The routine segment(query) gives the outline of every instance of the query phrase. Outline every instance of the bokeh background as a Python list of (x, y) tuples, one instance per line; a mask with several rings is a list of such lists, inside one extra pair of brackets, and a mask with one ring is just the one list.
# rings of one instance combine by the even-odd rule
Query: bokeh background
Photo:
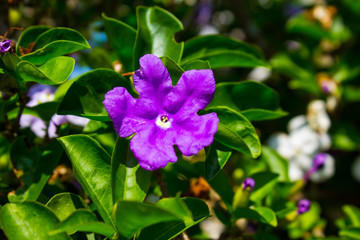
[[(346, 0), (339, 1), (313, 0), (161, 0), (154, 1), (78, 0), (45, 1), (24, 0), (0, 0), (0, 36), (12, 27), (25, 28), (34, 25), (46, 25), (72, 28), (82, 33), (92, 46), (92, 50), (80, 52), (72, 55), (76, 60), (76, 66), (71, 78), (98, 67), (116, 68), (115, 55), (108, 44), (102, 20), (102, 13), (127, 23), (136, 29), (136, 6), (142, 5), (149, 6), (157, 5), (171, 12), (182, 22), (184, 29), (176, 35), (176, 40), (183, 41), (198, 35), (215, 34), (222, 34), (254, 45), (261, 49), (265, 57), (273, 65), (271, 70), (263, 68), (249, 69), (230, 68), (215, 70), (216, 82), (253, 80), (262, 82), (278, 92), (282, 109), (290, 114), (280, 119), (254, 123), (263, 145), (271, 145), (281, 154), (279, 143), (274, 143), (271, 137), (280, 132), (288, 136), (292, 134), (287, 125), (295, 116), (306, 115), (309, 121), (309, 103), (315, 100), (321, 100), (321, 110), (314, 110), (326, 114), (318, 122), (325, 130), (314, 131), (327, 134), (330, 141), (327, 147), (317, 151), (329, 153), (335, 160), (335, 173), (328, 175), (324, 181), (316, 182), (308, 181), (303, 192), (305, 197), (319, 203), (321, 207), (321, 215), (327, 222), (325, 235), (337, 234), (337, 219), (343, 216), (342, 207), (345, 203), (360, 206), (360, 93), (360, 43), (359, 39), (360, 1)], [(234, 183), (243, 176), (263, 169), (261, 161), (250, 159), (239, 154), (232, 157), (224, 169)], [(313, 143), (305, 143), (312, 135), (302, 134), (293, 136), (293, 141), (300, 145)], [(13, 30), (9, 36), (16, 40), (21, 31)]]

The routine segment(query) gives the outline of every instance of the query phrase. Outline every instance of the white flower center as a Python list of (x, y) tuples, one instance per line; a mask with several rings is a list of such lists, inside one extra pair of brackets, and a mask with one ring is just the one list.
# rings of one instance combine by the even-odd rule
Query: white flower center
[(169, 117), (165, 115), (159, 115), (156, 120), (156, 125), (163, 129), (167, 129), (171, 127), (171, 119), (167, 118)]

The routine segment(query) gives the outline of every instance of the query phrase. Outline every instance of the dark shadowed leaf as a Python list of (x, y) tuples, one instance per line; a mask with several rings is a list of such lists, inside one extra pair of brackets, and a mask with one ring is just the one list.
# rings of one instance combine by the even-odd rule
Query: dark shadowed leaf
[(212, 69), (218, 68), (231, 67), (252, 67), (263, 66), (268, 67), (268, 65), (262, 56), (258, 49), (246, 43), (222, 36), (216, 35), (211, 35), (205, 36), (196, 37), (185, 42), (184, 51), (183, 56), (181, 62), (181, 66), (184, 66), (195, 60), (201, 60), (208, 61)]
[[(33, 167), (34, 171), (30, 178), (31, 179), (29, 183), (25, 183), (25, 185), (16, 190), (14, 194), (8, 195), (9, 201), (12, 202), (18, 202), (26, 200), (37, 200), (41, 192), (48, 181), (60, 158), (63, 152), (61, 145), (57, 142), (53, 142), (44, 149), (39, 157), (39, 159)], [(12, 151), (18, 151), (21, 150), (17, 148)], [(24, 161), (27, 161), (26, 156), (24, 156)]]
[(124, 23), (116, 19), (108, 17), (104, 14), (101, 16), (103, 16), (105, 27), (105, 31), (109, 40), (111, 46), (117, 55), (120, 61), (123, 66), (123, 72), (129, 72), (134, 70), (133, 65), (133, 55), (136, 36), (136, 30)]
[(222, 83), (218, 84), (216, 90), (215, 95), (213, 99), (207, 108), (211, 108), (217, 106), (226, 106), (233, 109), (240, 113), (244, 116), (251, 121), (258, 121), (262, 120), (273, 119), (285, 116), (287, 113), (282, 111), (280, 107), (278, 94), (272, 89), (263, 84), (251, 81), (246, 81), (239, 83)]
[(104, 107), (103, 100), (104, 102), (104, 95), (115, 87), (123, 86), (134, 96), (136, 95), (131, 88), (129, 81), (115, 71), (108, 69), (96, 69), (82, 75), (80, 77), (73, 81), (62, 100), (58, 109), (58, 114), (62, 115), (66, 115), (66, 114), (82, 116), (92, 119), (104, 121), (109, 121), (108, 115)]
[(158, 223), (163, 222), (178, 221), (176, 222), (182, 221), (182, 217), (175, 214), (167, 210), (153, 204), (147, 203), (142, 203), (134, 201), (127, 201), (121, 200), (115, 204), (113, 214), (116, 228), (120, 233), (122, 235), (127, 239), (131, 238), (135, 234), (141, 229)]

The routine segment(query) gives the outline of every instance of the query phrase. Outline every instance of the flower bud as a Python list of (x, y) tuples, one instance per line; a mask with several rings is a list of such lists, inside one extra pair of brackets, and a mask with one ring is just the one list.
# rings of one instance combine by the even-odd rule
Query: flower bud
[(246, 190), (246, 188), (250, 187), (250, 191), (252, 191), (255, 185), (255, 182), (253, 178), (246, 178), (243, 182), (243, 190)]
[(309, 211), (311, 204), (309, 200), (305, 199), (301, 199), (298, 203), (298, 208), (297, 212), (299, 215)]
[(5, 53), (9, 51), (11, 47), (11, 42), (10, 40), (6, 40), (0, 43), (0, 52)]

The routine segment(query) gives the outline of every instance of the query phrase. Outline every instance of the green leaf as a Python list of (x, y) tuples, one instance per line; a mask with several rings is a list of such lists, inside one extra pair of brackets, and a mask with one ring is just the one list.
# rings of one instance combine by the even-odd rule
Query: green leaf
[(229, 206), (231, 206), (232, 200), (233, 202), (234, 193), (231, 185), (229, 181), (228, 176), (223, 172), (225, 171), (221, 170), (209, 181), (210, 186), (218, 193), (223, 201)]
[(320, 40), (324, 38), (326, 38), (330, 39), (331, 37), (330, 33), (323, 28), (320, 24), (311, 21), (304, 16), (300, 14), (298, 14), (291, 18), (286, 24), (286, 29), (289, 33), (306, 35), (312, 37), (313, 39)]
[(215, 135), (215, 139), (222, 144), (228, 147), (243, 153), (251, 157), (256, 158), (260, 155), (261, 151), (261, 146), (260, 141), (258, 137), (254, 128), (247, 118), (246, 118), (239, 113), (227, 107), (212, 107), (208, 109), (208, 111), (215, 112), (220, 120), (218, 127), (217, 133)]
[(36, 41), (36, 38), (43, 33), (49, 30), (52, 27), (41, 25), (37, 25), (39, 26), (31, 26), (27, 28), (23, 31), (19, 37), (17, 44), (17, 48), (16, 49), (17, 55), (20, 55), (19, 47), (21, 46), (23, 48), (28, 48), (28, 45)]
[(88, 210), (84, 209), (80, 209), (75, 211), (67, 218), (56, 226), (53, 231), (50, 232), (50, 235), (55, 235), (60, 233), (65, 232), (70, 235), (78, 231), (84, 232), (88, 232), (97, 233), (105, 236), (111, 239), (115, 233), (115, 231), (112, 226), (98, 221), (94, 213)]
[(9, 53), (5, 53), (2, 57), (2, 60), (6, 68), (10, 71), (11, 71), (15, 72), (17, 64), (21, 61), (19, 57), (13, 54)]
[(89, 207), (83, 199), (79, 196), (75, 194), (67, 192), (63, 192), (65, 193), (60, 193), (54, 196), (47, 202), (46, 206), (50, 207), (55, 213), (61, 222), (62, 221), (68, 217), (75, 211), (80, 208), (83, 208), (90, 209)]
[(231, 151), (222, 151), (216, 148), (215, 144), (214, 144), (210, 146), (210, 149), (207, 154), (205, 164), (205, 174), (206, 178), (208, 181), (215, 177), (218, 172), (223, 168), (230, 157), (232, 153)]
[(105, 30), (110, 44), (113, 49), (117, 55), (120, 61), (123, 66), (123, 72), (129, 72), (134, 70), (133, 65), (133, 56), (134, 48), (136, 37), (136, 30), (130, 26), (120, 21), (113, 18), (107, 17), (104, 13), (102, 16), (104, 20)]
[(275, 213), (269, 208), (263, 207), (259, 207), (249, 208), (243, 207), (245, 208), (240, 208), (236, 209), (234, 213), (234, 217), (235, 219), (244, 218), (252, 220), (255, 220), (269, 225), (275, 227), (277, 226), (277, 221)]
[(351, 224), (351, 226), (356, 227), (360, 227), (360, 209), (354, 206), (350, 205), (344, 205), (342, 208), (344, 212), (350, 220)]
[(274, 173), (264, 172), (260, 172), (250, 176), (252, 178), (255, 180), (255, 186), (250, 196), (250, 200), (257, 202), (261, 200), (273, 190), (278, 181), (279, 175)]
[(262, 56), (259, 50), (248, 44), (229, 38), (223, 36), (215, 35), (210, 35), (208, 36), (202, 36), (196, 37), (185, 42), (183, 57), (181, 62), (181, 66), (184, 66), (195, 60), (200, 60), (209, 61), (210, 65), (212, 69), (218, 68), (231, 67), (252, 67), (263, 66), (268, 67), (268, 65)]
[(193, 70), (193, 69), (197, 70), (206, 69), (210, 69), (210, 65), (208, 61), (196, 60), (194, 61), (193, 61), (187, 64), (183, 67), (184, 71)]
[(117, 229), (124, 237), (128, 239), (130, 238), (141, 229), (161, 222), (178, 221), (182, 221), (181, 217), (178, 216), (169, 211), (150, 203), (142, 203), (134, 201), (129, 201), (121, 200), (115, 204), (114, 209), (113, 215), (115, 223)]
[(126, 88), (134, 97), (137, 94), (131, 89), (130, 82), (113, 70), (107, 69), (95, 69), (80, 76), (80, 77), (73, 81), (62, 100), (58, 109), (58, 114), (63, 115), (67, 115), (67, 114), (85, 117), (96, 120), (106, 121), (110, 120), (102, 102), (104, 101), (104, 95), (115, 87), (121, 86)]
[(111, 172), (111, 180), (113, 199), (114, 204), (120, 200), (132, 200), (141, 202), (145, 199), (150, 183), (151, 171), (147, 171), (140, 167), (137, 161), (132, 152), (129, 148), (129, 140), (122, 138), (118, 138), (112, 155)]
[(345, 238), (351, 238), (353, 240), (359, 240), (360, 238), (360, 227), (349, 227), (351, 228), (344, 229), (339, 232), (340, 237)]
[(161, 57), (161, 60), (164, 65), (167, 69), (171, 78), (173, 87), (174, 86), (176, 86), (178, 81), (184, 72), (184, 70), (176, 63), (171, 59), (167, 57)]
[(251, 121), (258, 121), (278, 118), (287, 115), (287, 113), (282, 111), (280, 107), (278, 94), (272, 89), (263, 84), (252, 81), (245, 81), (238, 83), (223, 83), (217, 84), (217, 86), (214, 98), (208, 106), (207, 109), (214, 107), (222, 106), (231, 108), (236, 111), (240, 113)]
[(21, 57), (22, 60), (30, 62), (35, 65), (40, 65), (52, 58), (68, 54), (77, 51), (91, 48), (86, 40), (80, 33), (73, 29), (60, 27), (56, 27), (44, 32), (36, 38), (36, 42), (35, 46), (34, 51)]
[(99, 143), (89, 136), (80, 134), (78, 135), (74, 135), (57, 138), (63, 146), (72, 164), (77, 179), (96, 206), (99, 213), (106, 223), (112, 224), (112, 220), (111, 216), (113, 207), (112, 198), (110, 164), (110, 157), (105, 150), (101, 147)]
[(23, 81), (28, 82), (36, 82), (41, 84), (52, 85), (57, 85), (62, 83), (66, 81), (71, 74), (73, 70), (75, 64), (75, 60), (70, 57), (61, 56), (53, 58), (46, 62), (42, 65), (38, 67), (29, 62), (25, 61), (21, 61), (17, 66), (16, 70), (17, 74), (21, 77)]
[(288, 170), (289, 172), (288, 161), (282, 157), (273, 149), (266, 146), (262, 146), (262, 152), (261, 159), (263, 159), (268, 165), (272, 173), (273, 172), (279, 174), (279, 181), (289, 181)]
[(35, 240), (33, 239), (42, 240), (50, 240), (48, 239), (56, 240), (71, 239), (64, 233), (58, 234), (51, 237), (48, 233), (53, 229), (55, 225), (59, 223), (59, 220), (53, 212), (48, 208), (40, 203), (29, 201), (30, 202), (15, 203), (9, 203), (3, 206), (0, 213), (0, 220), (3, 230), (5, 234), (9, 240)]
[(134, 54), (134, 69), (139, 69), (139, 59), (144, 55), (150, 53), (159, 57), (166, 56), (179, 63), (182, 53), (184, 45), (184, 42), (178, 43), (174, 41), (174, 34), (184, 29), (181, 22), (177, 18), (167, 11), (157, 7), (143, 7), (141, 6), (137, 8), (137, 24), (138, 26), (136, 38)]
[[(25, 185), (20, 188), (16, 190), (14, 195), (8, 195), (9, 201), (12, 202), (18, 202), (26, 200), (37, 200), (40, 195), (42, 190), (48, 181), (54, 170), (61, 156), (62, 156), (63, 150), (61, 146), (58, 142), (52, 142), (44, 149), (37, 163), (34, 167), (35, 169), (33, 174), (32, 174), (30, 183)], [(20, 151), (17, 147), (16, 151)]]
[(151, 235), (151, 239), (158, 240), (163, 240), (172, 239), (187, 229), (197, 224), (209, 216), (209, 211), (208, 207), (205, 202), (199, 199), (193, 198), (182, 198), (181, 201), (186, 204), (186, 208), (185, 212), (190, 212), (192, 216), (191, 221), (184, 222), (182, 221), (175, 221), (159, 223), (146, 228), (141, 231), (137, 239), (140, 240), (147, 240)]
[(177, 216), (183, 219), (183, 221), (187, 222), (192, 221), (192, 215), (191, 211), (187, 208), (186, 204), (178, 197), (174, 197), (176, 198), (164, 198), (160, 200), (156, 203), (157, 206), (167, 210)]

